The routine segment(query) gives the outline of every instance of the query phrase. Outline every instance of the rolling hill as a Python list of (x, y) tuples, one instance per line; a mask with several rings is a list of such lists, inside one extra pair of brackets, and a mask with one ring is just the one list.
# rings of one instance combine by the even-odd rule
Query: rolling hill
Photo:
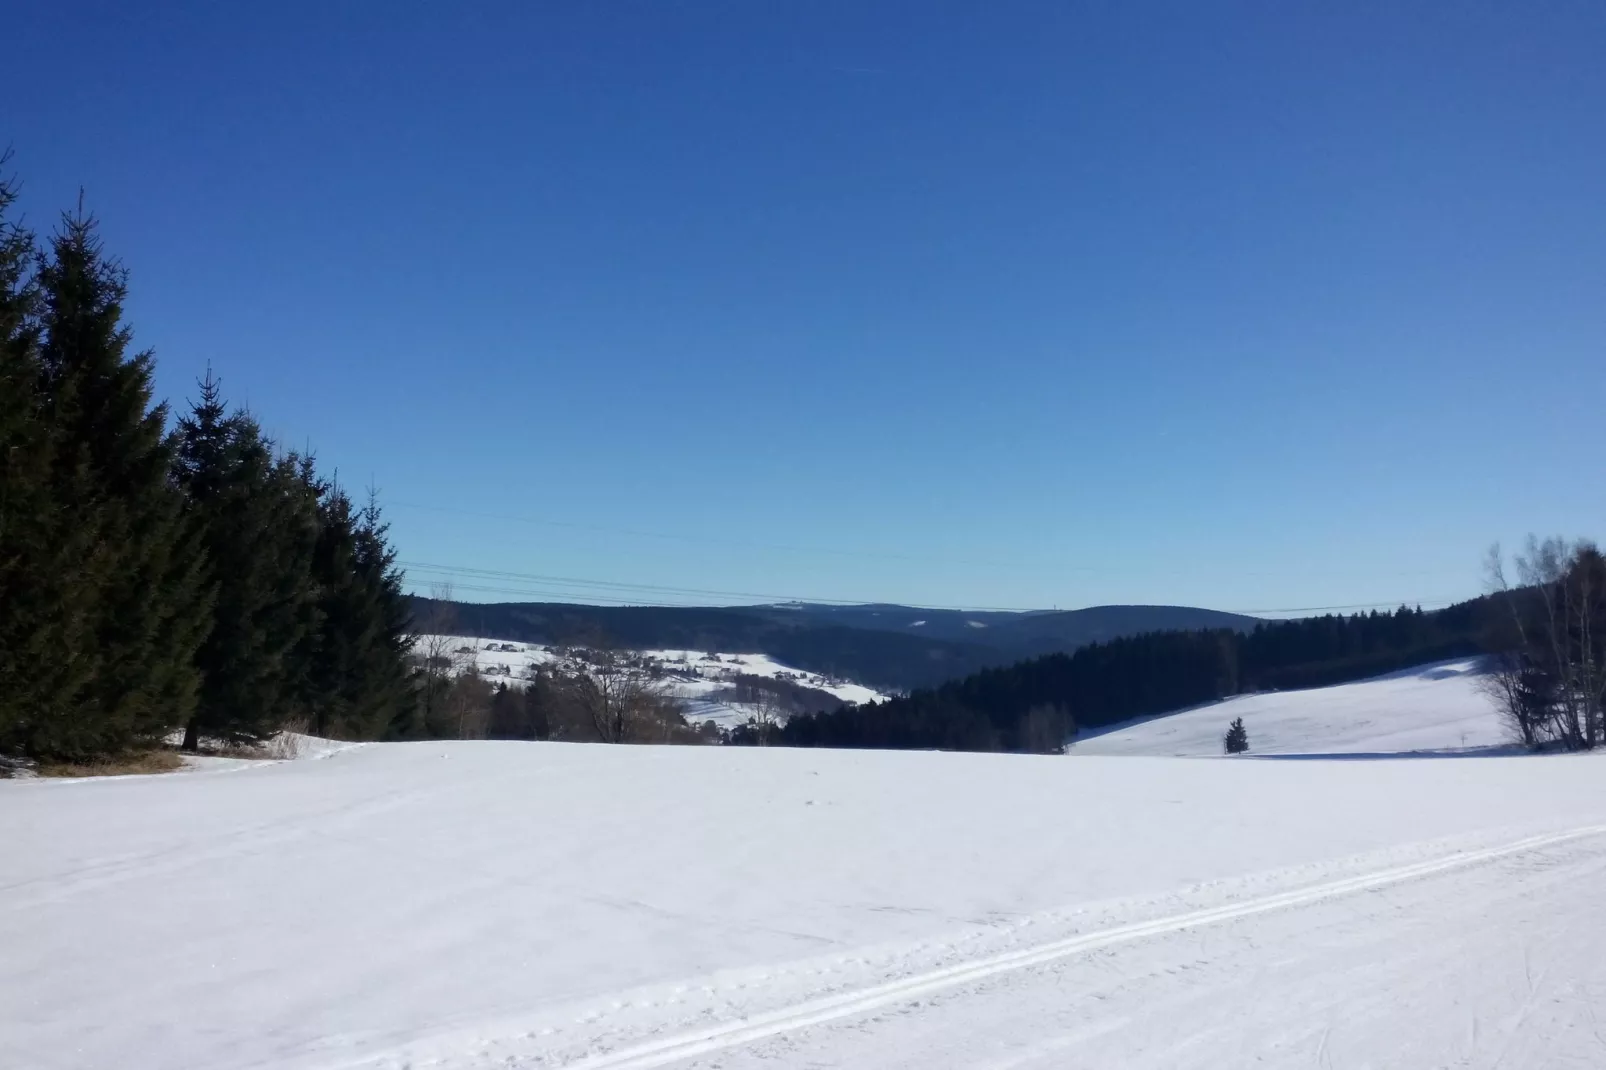
[(1475, 658), (1432, 663), (1357, 682), (1312, 689), (1243, 695), (1177, 712), (1133, 720), (1084, 733), (1071, 748), (1078, 755), (1204, 756), (1221, 754), (1224, 731), (1234, 718), (1242, 717), (1249, 736), (1251, 756), (1342, 755), (1469, 754), (1512, 745), (1510, 731), (1481, 687), (1480, 660)]
[(889, 691), (912, 690), (1046, 653), (1073, 650), (1087, 643), (1153, 631), (1204, 628), (1252, 629), (1258, 618), (1186, 606), (1105, 606), (1078, 610), (1017, 613), (934, 610), (895, 605), (831, 606), (804, 603), (726, 607), (622, 607), (556, 603), (466, 603), (413, 598), (413, 613), (423, 630), (540, 644), (605, 642), (632, 649), (693, 649), (765, 654), (791, 666)]
[(1074, 649), (1091, 642), (1104, 641), (1145, 632), (1225, 628), (1243, 631), (1252, 629), (1261, 619), (1245, 615), (1192, 607), (1155, 605), (1111, 605), (1064, 611), (999, 612), (991, 611), (933, 610), (890, 604), (850, 606), (796, 604), (755, 608), (775, 614), (795, 614), (843, 626), (988, 646), (1021, 657)]

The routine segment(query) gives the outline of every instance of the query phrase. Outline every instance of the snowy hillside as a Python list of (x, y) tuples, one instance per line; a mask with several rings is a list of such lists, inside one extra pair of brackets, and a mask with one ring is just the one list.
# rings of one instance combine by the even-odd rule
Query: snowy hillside
[(1594, 757), (1281, 762), (457, 742), (361, 745), (323, 758), (227, 772), (90, 781), (0, 781), (6, 837), (0, 872), (0, 1066), (51, 1069), (139, 1066), (144, 1070), (480, 1070), (811, 1067), (1168, 1068), (1601, 1066), (1598, 1013), (1606, 994), (1606, 927), (1594, 891), (1606, 886), (1606, 762)]
[(1489, 698), (1481, 690), (1476, 659), (1431, 664), (1360, 682), (1317, 689), (1242, 696), (1177, 713), (1129, 722), (1083, 735), (1072, 748), (1076, 754), (1127, 755), (1220, 755), (1223, 733), (1234, 718), (1243, 717), (1253, 754), (1388, 754), (1451, 751), (1502, 746), (1511, 740)]
[[(828, 693), (843, 702), (865, 703), (883, 700), (886, 695), (856, 683), (788, 667), (763, 654), (718, 652), (694, 650), (648, 650), (636, 652), (667, 682), (669, 693), (683, 702), (688, 720), (695, 723), (710, 720), (725, 726), (745, 722), (752, 713), (744, 704), (721, 697), (741, 675), (787, 681), (798, 686)], [(450, 658), (454, 669), (461, 672), (471, 664), (490, 679), (506, 679), (510, 685), (520, 686), (534, 666), (559, 664), (563, 659), (562, 651), (545, 645), (465, 637), (424, 635), (417, 638), (415, 650), (436, 652)]]

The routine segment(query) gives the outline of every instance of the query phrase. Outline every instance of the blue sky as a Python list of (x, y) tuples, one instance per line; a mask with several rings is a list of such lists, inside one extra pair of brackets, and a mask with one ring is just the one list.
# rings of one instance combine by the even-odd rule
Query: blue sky
[(8, 14), (2, 142), (12, 145), (31, 223), (45, 225), (84, 188), (110, 247), (131, 267), (136, 340), (157, 350), (161, 392), (182, 399), (208, 361), (285, 443), (310, 446), (350, 484), (378, 484), (404, 561), (615, 585), (455, 574), (460, 596), (732, 602), (744, 594), (1005, 607), (1172, 601), (1242, 610), (1447, 599), (1477, 593), (1486, 545), (1537, 532), (1606, 535), (1606, 502), (1594, 473), (1606, 446), (1606, 4), (587, 2), (540, 4), (301, 4), (29, 5)]

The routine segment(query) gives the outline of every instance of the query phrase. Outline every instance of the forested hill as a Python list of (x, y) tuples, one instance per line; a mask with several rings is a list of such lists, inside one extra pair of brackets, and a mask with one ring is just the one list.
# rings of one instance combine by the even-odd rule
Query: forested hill
[(936, 610), (889, 604), (853, 605), (849, 606), (797, 603), (748, 609), (777, 619), (800, 616), (813, 621), (860, 629), (891, 632), (979, 645), (1020, 656), (1073, 650), (1088, 643), (1152, 631), (1221, 628), (1248, 630), (1259, 624), (1261, 618), (1195, 607), (1162, 605), (1109, 605), (1062, 611), (1056, 610), (1031, 612)]
[(548, 644), (607, 645), (633, 649), (685, 649), (767, 654), (791, 666), (893, 692), (932, 685), (1014, 659), (987, 647), (887, 632), (864, 631), (793, 617), (773, 618), (739, 608), (615, 607), (551, 603), (446, 603), (414, 598), (413, 607), (415, 629)]
[(847, 679), (892, 692), (932, 686), (982, 670), (1052, 651), (1069, 651), (1090, 642), (1162, 629), (1211, 627), (1248, 630), (1260, 623), (1257, 618), (1189, 607), (1161, 606), (1109, 606), (1062, 612), (1019, 613), (930, 610), (894, 605), (826, 606), (807, 604), (725, 607), (616, 607), (553, 603), (465, 603), (416, 598), (412, 602), (415, 628), (535, 643), (607, 643), (635, 649), (696, 649), (767, 654), (794, 667)]
[(1322, 617), (1261, 623), (1246, 633), (1223, 628), (1153, 632), (1086, 645), (1070, 654), (1054, 654), (984, 671), (887, 702), (790, 719), (780, 741), (789, 745), (980, 750), (1054, 751), (1079, 727), (1096, 727), (1254, 691), (1321, 686), (1365, 677), (1416, 664), (1480, 652), (1488, 601), (1479, 599), (1429, 613), (1405, 607), (1393, 613)]

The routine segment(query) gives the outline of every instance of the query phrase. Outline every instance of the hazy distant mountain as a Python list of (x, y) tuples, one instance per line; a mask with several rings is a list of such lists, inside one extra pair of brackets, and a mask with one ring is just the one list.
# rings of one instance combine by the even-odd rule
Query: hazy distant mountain
[(754, 611), (805, 616), (837, 625), (948, 640), (1034, 654), (1071, 649), (1092, 642), (1150, 631), (1222, 628), (1247, 631), (1260, 622), (1258, 618), (1195, 607), (1122, 605), (1094, 607), (1069, 611), (981, 612), (921, 609), (891, 604), (845, 606), (793, 603), (780, 606), (756, 607)]
[[(896, 605), (831, 606), (805, 603), (732, 607), (618, 607), (552, 603), (451, 603), (445, 607), (454, 619), (451, 628), (431, 627), (479, 637), (555, 644), (605, 641), (635, 649), (692, 649), (766, 654), (798, 668), (849, 679), (883, 690), (905, 691), (1056, 650), (1071, 650), (1091, 642), (1151, 631), (1206, 628), (1250, 629), (1258, 622), (1256, 618), (1204, 609), (1172, 606), (1106, 606), (1077, 610), (1022, 613), (933, 610)], [(414, 599), (416, 619), (436, 617), (430, 599)]]

